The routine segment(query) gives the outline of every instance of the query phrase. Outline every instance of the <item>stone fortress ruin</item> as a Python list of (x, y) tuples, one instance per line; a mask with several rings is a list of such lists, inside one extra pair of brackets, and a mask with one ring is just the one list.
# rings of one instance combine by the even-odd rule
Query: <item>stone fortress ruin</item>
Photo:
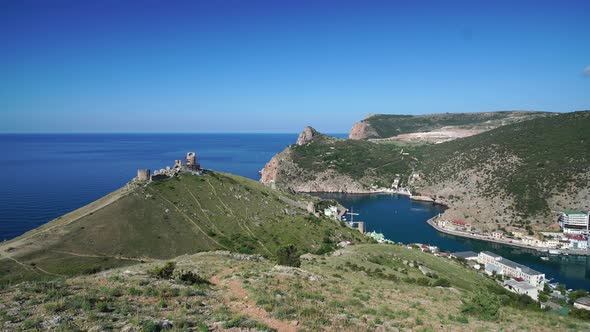
[(204, 171), (200, 165), (197, 161), (197, 157), (195, 152), (188, 152), (186, 155), (185, 163), (181, 160), (175, 160), (173, 167), (167, 166), (166, 168), (154, 171), (152, 175), (150, 169), (138, 169), (137, 176), (134, 180), (142, 182), (148, 182), (157, 180), (161, 180), (169, 178), (174, 177), (181, 173), (187, 173), (191, 174), (202, 175)]

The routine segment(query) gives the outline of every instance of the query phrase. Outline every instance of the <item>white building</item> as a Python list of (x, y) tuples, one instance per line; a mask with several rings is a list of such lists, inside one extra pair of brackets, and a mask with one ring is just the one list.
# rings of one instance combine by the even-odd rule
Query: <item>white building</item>
[(504, 258), (496, 254), (487, 251), (479, 252), (478, 259), (478, 263), (485, 265), (486, 272), (490, 271), (494, 271), (498, 274), (510, 277), (522, 279), (524, 281), (536, 287), (541, 287), (545, 280), (545, 274), (534, 270), (528, 267)]
[(324, 209), (324, 215), (331, 218), (338, 220), (339, 216), (337, 207), (335, 206), (329, 206), (329, 207)]
[(588, 212), (576, 211), (566, 211), (560, 216), (559, 221), (560, 227), (562, 228), (564, 233), (571, 234), (588, 234), (589, 230), (589, 217)]
[(538, 301), (538, 296), (539, 290), (534, 286), (526, 282), (521, 282), (511, 279), (504, 282), (504, 287), (509, 290), (515, 293), (520, 294), (525, 294), (532, 298), (533, 300)]
[(500, 231), (496, 231), (491, 233), (491, 237), (495, 239), (500, 239), (502, 238), (504, 233)]
[(566, 234), (566, 237), (569, 241), (569, 249), (586, 250), (588, 250), (588, 238), (583, 235), (580, 235)]

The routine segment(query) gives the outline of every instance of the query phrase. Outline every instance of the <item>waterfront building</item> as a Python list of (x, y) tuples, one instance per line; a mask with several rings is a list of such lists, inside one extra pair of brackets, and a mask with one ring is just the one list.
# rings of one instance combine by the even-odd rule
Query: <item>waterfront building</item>
[(468, 260), (472, 260), (476, 261), (478, 259), (478, 255), (476, 252), (470, 251), (464, 251), (462, 252), (458, 252), (452, 253), (450, 254), (451, 258), (462, 258)]
[(339, 216), (338, 212), (338, 208), (335, 206), (330, 206), (324, 209), (324, 215), (327, 217), (332, 218), (338, 220)]
[(586, 236), (582, 235), (566, 234), (566, 237), (569, 241), (569, 249), (586, 250), (588, 250), (588, 239)]
[(574, 303), (574, 307), (579, 309), (590, 310), (590, 297), (586, 296), (587, 297), (582, 297), (577, 299)]
[(538, 301), (538, 294), (539, 290), (534, 286), (526, 282), (519, 281), (511, 279), (504, 282), (504, 287), (509, 290), (515, 293), (520, 294), (525, 294), (532, 298), (533, 300)]
[(491, 237), (495, 239), (501, 239), (503, 237), (504, 233), (500, 231), (496, 231), (491, 233)]
[(559, 219), (559, 224), (565, 234), (588, 234), (589, 230), (589, 217), (588, 212), (578, 211), (566, 211), (562, 213)]
[(498, 274), (514, 278), (520, 279), (536, 287), (541, 287), (545, 280), (545, 274), (537, 271), (530, 268), (507, 259), (488, 251), (484, 251), (478, 254), (478, 263), (485, 265), (486, 272), (491, 271), (487, 274), (491, 274), (494, 270)]

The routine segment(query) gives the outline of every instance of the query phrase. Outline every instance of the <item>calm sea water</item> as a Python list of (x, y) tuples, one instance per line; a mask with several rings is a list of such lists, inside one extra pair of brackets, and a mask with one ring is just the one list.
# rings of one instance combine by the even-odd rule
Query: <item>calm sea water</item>
[(494, 252), (507, 258), (545, 273), (547, 277), (566, 284), (568, 288), (590, 290), (590, 258), (579, 256), (549, 256), (550, 260), (546, 261), (541, 260), (542, 254), (537, 251), (512, 247), (499, 244), (462, 238), (437, 232), (437, 231), (428, 225), (425, 221), (443, 211), (442, 207), (426, 203), (411, 201), (407, 196), (390, 194), (368, 195), (333, 194), (321, 194), (322, 197), (335, 199), (348, 208), (353, 208), (355, 213), (360, 213), (354, 220), (365, 221), (367, 231), (374, 231), (383, 233), (385, 237), (396, 242), (429, 244), (438, 246), (441, 250), (450, 252), (471, 250), (477, 252), (486, 250)]
[[(258, 172), (273, 155), (296, 141), (297, 134), (67, 134), (48, 134), (44, 135), (0, 135), (0, 239), (10, 239), (101, 197), (110, 192), (119, 188), (135, 176), (138, 168), (158, 169), (173, 164), (173, 160), (181, 158), (189, 151), (195, 151), (203, 167), (236, 174), (258, 180)], [(406, 197), (395, 195), (326, 195), (337, 199), (344, 205), (360, 213), (360, 218), (367, 223), (367, 229), (383, 232), (387, 238), (405, 243), (416, 242), (432, 244), (449, 251), (470, 250), (490, 250), (541, 271), (572, 288), (590, 289), (590, 275), (589, 260), (584, 257), (556, 257), (547, 262), (541, 260), (536, 252), (440, 234), (426, 224), (425, 220), (442, 211), (440, 207), (411, 201)]]

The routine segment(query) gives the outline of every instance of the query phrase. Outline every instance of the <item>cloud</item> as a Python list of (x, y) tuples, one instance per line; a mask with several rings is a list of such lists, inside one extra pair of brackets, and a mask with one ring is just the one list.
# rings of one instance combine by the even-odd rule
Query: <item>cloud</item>
[(582, 70), (582, 74), (585, 76), (590, 77), (590, 66), (587, 66), (586, 68)]

